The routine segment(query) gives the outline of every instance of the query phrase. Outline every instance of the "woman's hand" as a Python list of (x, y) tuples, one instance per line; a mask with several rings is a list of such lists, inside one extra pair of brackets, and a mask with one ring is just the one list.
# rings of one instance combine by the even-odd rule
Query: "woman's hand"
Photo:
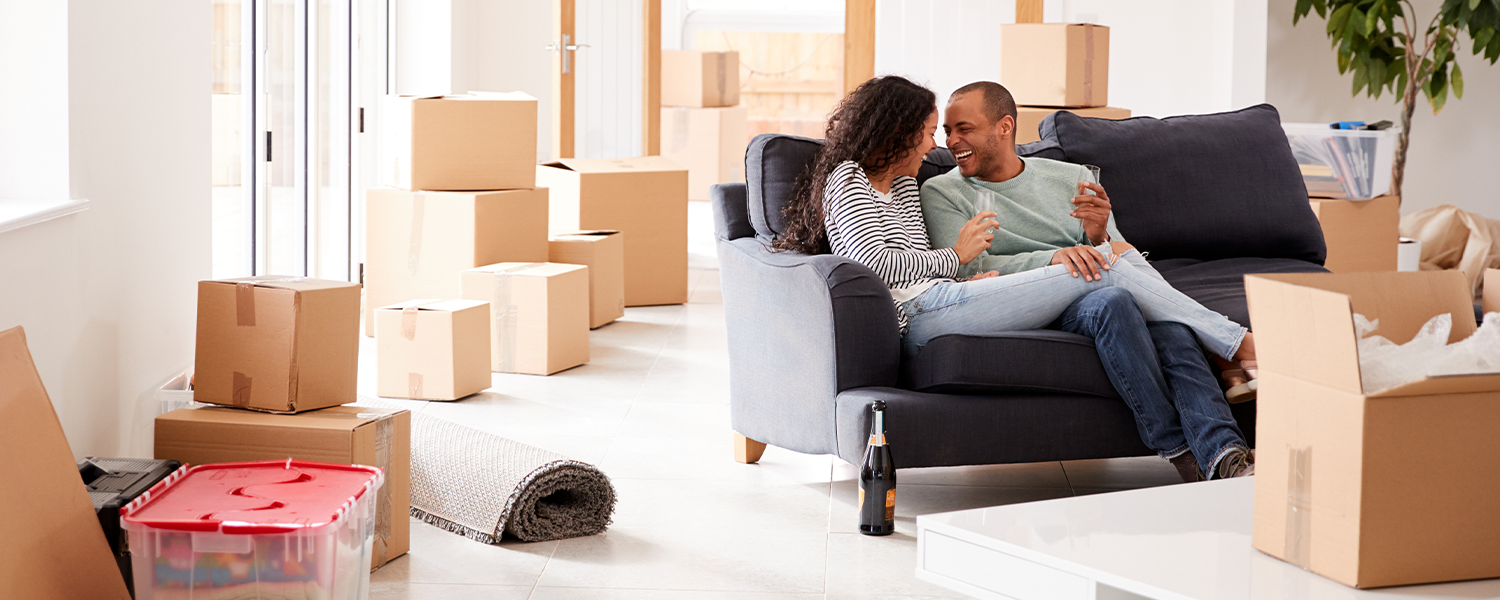
[(990, 278), (997, 277), (1000, 275), (998, 271), (988, 271), (979, 273), (971, 277), (967, 281), (975, 281)]
[(988, 229), (998, 227), (998, 223), (992, 219), (997, 213), (990, 211), (985, 211), (979, 213), (960, 228), (958, 240), (953, 248), (957, 254), (961, 264), (967, 264), (981, 255), (989, 248), (993, 235)]

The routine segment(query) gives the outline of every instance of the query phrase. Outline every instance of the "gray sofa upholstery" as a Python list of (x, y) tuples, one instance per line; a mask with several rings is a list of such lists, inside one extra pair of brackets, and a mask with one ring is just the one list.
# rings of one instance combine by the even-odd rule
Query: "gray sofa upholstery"
[[(941, 336), (910, 360), (902, 361), (894, 305), (879, 278), (865, 266), (837, 256), (772, 251), (768, 245), (783, 229), (781, 211), (790, 197), (794, 180), (809, 165), (820, 141), (783, 135), (760, 135), (751, 143), (746, 156), (746, 184), (715, 185), (712, 197), (729, 346), (732, 429), (750, 439), (799, 452), (836, 455), (852, 463), (860, 460), (869, 430), (869, 403), (882, 399), (887, 404), (887, 428), (897, 466), (904, 468), (1138, 456), (1152, 453), (1139, 439), (1133, 416), (1112, 388), (1089, 338), (1056, 331)], [(1221, 247), (1205, 260), (1183, 257), (1157, 263), (1164, 276), (1192, 297), (1246, 325), (1242, 277), (1244, 273), (1321, 271), (1322, 237), (1302, 194), (1304, 214), (1289, 209), (1273, 218), (1290, 219), (1296, 243), (1317, 253), (1304, 259), (1227, 256)], [(1121, 210), (1135, 211), (1135, 223), (1151, 223), (1150, 207), (1131, 207), (1111, 189), (1123, 235), (1132, 238)], [(951, 156), (939, 148), (923, 166), (921, 180), (952, 168)], [(1055, 136), (1019, 149), (1024, 153), (1057, 153), (1066, 149)], [(1234, 407), (1242, 429), (1254, 440), (1254, 403)]]

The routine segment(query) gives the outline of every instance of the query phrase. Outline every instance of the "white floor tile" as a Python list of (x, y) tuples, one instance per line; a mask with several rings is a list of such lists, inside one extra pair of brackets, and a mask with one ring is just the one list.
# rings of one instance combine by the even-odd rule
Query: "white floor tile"
[[(824, 563), (828, 533), (816, 532), (765, 531), (750, 527), (732, 531), (614, 526), (602, 535), (561, 541), (537, 585), (555, 587), (637, 588), (718, 591), (818, 593), (824, 590)], [(724, 514), (724, 521), (732, 523), (738, 515)]]
[(695, 590), (626, 589), (536, 587), (529, 600), (824, 600), (824, 594), (797, 594), (738, 592), (718, 592)]
[(372, 584), (419, 583), (507, 585), (534, 585), (557, 547), (559, 542), (524, 543), (512, 540), (498, 546), (479, 543), (415, 520), (411, 530), (411, 550), (405, 555), (393, 560), (371, 574)]
[(867, 536), (856, 533), (829, 533), (827, 581), (828, 598), (840, 600), (895, 596), (945, 598), (964, 598), (965, 596), (930, 583), (918, 580), (915, 576), (917, 542), (913, 536), (899, 532), (888, 536)]
[(708, 481), (743, 481), (761, 484), (778, 483), (829, 483), (833, 457), (806, 455), (770, 446), (757, 464), (743, 464), (733, 461), (730, 433), (720, 437), (668, 438), (646, 437), (617, 437), (599, 468), (614, 478)]
[[(1074, 494), (1067, 488), (1026, 488), (918, 485), (902, 483), (898, 471), (895, 522), (897, 534), (916, 536), (916, 517), (922, 515), (1017, 503), (1068, 497)], [(829, 532), (858, 534), (858, 482), (854, 480), (837, 480), (832, 484)]]
[(533, 586), (504, 586), (461, 584), (433, 584), (398, 582), (372, 582), (369, 600), (526, 600), (533, 595)]

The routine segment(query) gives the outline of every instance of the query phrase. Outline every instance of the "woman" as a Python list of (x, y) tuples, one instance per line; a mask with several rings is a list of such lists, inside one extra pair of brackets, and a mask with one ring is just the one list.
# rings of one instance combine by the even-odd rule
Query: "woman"
[[(1055, 321), (1075, 300), (1107, 286), (1128, 290), (1147, 321), (1172, 321), (1188, 326), (1209, 352), (1230, 360), (1254, 360), (1253, 340), (1246, 329), (1209, 310), (1174, 289), (1151, 270), (1137, 266), (1140, 254), (1126, 244), (1097, 246), (1112, 266), (1104, 277), (1094, 281), (1072, 276), (1062, 264), (1003, 276), (988, 271), (961, 282), (955, 279), (959, 265), (973, 261), (991, 245), (994, 212), (981, 212), (964, 225), (953, 248), (930, 249), (915, 178), (924, 156), (934, 148), (939, 117), (933, 92), (902, 77), (888, 76), (869, 80), (845, 98), (829, 120), (826, 142), (786, 211), (787, 228), (774, 247), (812, 254), (828, 251), (858, 261), (873, 270), (887, 286), (896, 305), (905, 354), (912, 357), (931, 339), (947, 333), (985, 333), (1040, 329)], [(1254, 473), (1241, 440), (1232, 450), (1246, 454), (1230, 472), (1236, 475)], [(1215, 451), (1215, 465), (1228, 455)]]

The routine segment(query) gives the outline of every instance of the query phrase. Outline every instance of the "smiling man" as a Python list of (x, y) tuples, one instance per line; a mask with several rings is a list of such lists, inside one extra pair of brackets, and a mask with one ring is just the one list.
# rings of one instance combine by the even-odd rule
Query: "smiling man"
[[(1124, 260), (1152, 274), (1156, 271), (1125, 242), (1114, 224), (1111, 205), (1104, 188), (1090, 180), (1082, 166), (1047, 159), (1018, 157), (1015, 150), (1016, 107), (1009, 91), (995, 82), (977, 82), (958, 89), (948, 100), (943, 127), (958, 167), (926, 181), (920, 194), (931, 247), (952, 247), (962, 226), (981, 210), (994, 210), (999, 226), (987, 252), (960, 268), (960, 278), (996, 270), (1003, 275), (1056, 265), (1064, 265), (1074, 276), (1096, 280), (1107, 276), (1113, 261)], [(1083, 297), (1070, 306), (1051, 328), (1092, 337), (1108, 377), (1134, 414), (1142, 442), (1175, 465), (1184, 480), (1253, 475), (1253, 460), (1215, 375), (1190, 328), (1176, 322), (1147, 322), (1131, 294), (1109, 287)], [(1253, 394), (1236, 394), (1237, 399), (1249, 400)], [(1200, 468), (1198, 456), (1208, 459)]]

